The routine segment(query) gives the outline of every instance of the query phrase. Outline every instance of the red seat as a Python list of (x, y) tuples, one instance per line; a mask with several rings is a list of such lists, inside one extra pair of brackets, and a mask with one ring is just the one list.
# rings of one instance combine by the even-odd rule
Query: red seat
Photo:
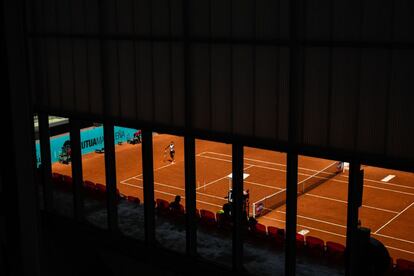
[(100, 183), (96, 183), (96, 188), (98, 193), (106, 193), (106, 186)]
[(267, 237), (267, 233), (266, 226), (262, 224), (258, 223), (257, 222), (254, 226), (254, 228), (250, 230), (254, 237), (261, 239), (266, 239)]
[(138, 197), (132, 196), (127, 196), (127, 201), (134, 203), (138, 205), (140, 205), (140, 199)]
[(84, 183), (85, 188), (95, 189), (96, 187), (95, 188), (95, 183), (91, 181), (87, 180), (85, 180)]
[(319, 258), (323, 256), (324, 254), (324, 242), (322, 239), (315, 237), (311, 236), (307, 236), (306, 239), (306, 244), (307, 252), (308, 252), (310, 256)]
[(59, 186), (65, 191), (70, 191), (72, 190), (72, 186), (73, 182), (72, 181), (72, 177), (67, 175), (62, 175), (62, 184)]
[(274, 241), (277, 247), (283, 247), (285, 238), (285, 233), (284, 229), (276, 228), (278, 227), (268, 226), (267, 231), (268, 229), (268, 235), (270, 239)]
[(202, 210), (204, 209), (200, 210), (200, 225), (201, 225), (209, 227), (217, 226), (217, 224), (216, 220), (215, 215), (213, 212), (206, 210)]
[(333, 263), (343, 263), (345, 259), (345, 246), (341, 244), (335, 242), (327, 241), (326, 244), (326, 254), (328, 261), (332, 262)]
[(157, 211), (159, 215), (168, 215), (169, 211), (169, 205), (168, 201), (161, 199), (156, 199), (156, 201)]
[(399, 258), (399, 259), (396, 260), (396, 264), (395, 271), (397, 274), (398, 275), (414, 275), (414, 262)]
[(96, 184), (94, 182), (87, 180), (86, 180), (82, 183), (84, 184), (84, 188), (87, 190), (91, 190), (92, 191), (96, 190)]
[(52, 173), (52, 183), (56, 185), (61, 185), (63, 181), (63, 175), (62, 175), (58, 173)]
[(71, 176), (65, 175), (63, 175), (63, 182), (67, 185), (72, 185), (72, 181), (73, 181)]
[(94, 195), (97, 189), (95, 183), (91, 181), (85, 180), (84, 183), (85, 194), (90, 196)]
[(95, 198), (99, 200), (105, 200), (106, 196), (106, 186), (100, 183), (96, 183), (96, 189), (94, 195)]
[(297, 233), (296, 234), (296, 245), (298, 252), (302, 252), (305, 247), (305, 239), (304, 235)]

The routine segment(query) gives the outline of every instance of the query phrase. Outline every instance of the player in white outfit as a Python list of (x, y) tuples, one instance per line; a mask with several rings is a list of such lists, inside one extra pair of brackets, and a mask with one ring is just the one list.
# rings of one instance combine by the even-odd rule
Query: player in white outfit
[(165, 154), (168, 148), (169, 150), (170, 162), (173, 163), (174, 163), (175, 159), (175, 145), (173, 141), (171, 141), (171, 143), (165, 148), (164, 152)]

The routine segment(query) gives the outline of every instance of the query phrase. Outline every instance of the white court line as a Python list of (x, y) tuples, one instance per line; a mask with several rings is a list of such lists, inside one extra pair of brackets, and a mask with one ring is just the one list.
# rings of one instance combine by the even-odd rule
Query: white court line
[[(197, 188), (196, 191), (204, 188), (217, 182), (222, 180), (229, 177), (228, 176), (228, 175), (225, 176), (220, 178), (213, 181), (211, 181), (204, 185)], [(247, 167), (243, 169), (246, 170), (252, 167), (254, 165), (250, 165)]]
[[(311, 229), (317, 231), (333, 235), (341, 237), (346, 238), (346, 235), (339, 234), (332, 232), (319, 229), (311, 227), (305, 226), (306, 225), (297, 224), (297, 226), (302, 227), (307, 229)], [(385, 245), (388, 248), (404, 252), (412, 254), (414, 254), (414, 252), (409, 251), (402, 249), (397, 248)], [(408, 243), (414, 243), (414, 242), (404, 240), (383, 235), (377, 234), (374, 235), (383, 236), (392, 239), (402, 241), (404, 241)], [(283, 220), (272, 218), (266, 217), (265, 215), (264, 219), (273, 220), (271, 221), (276, 221), (284, 223), (286, 222)]]
[(387, 248), (395, 250), (404, 252), (410, 254), (414, 254), (414, 252), (409, 251), (397, 248), (390, 246), (385, 245), (386, 248), (387, 246)]
[[(139, 177), (143, 175), (143, 173), (136, 175), (129, 178), (123, 180), (119, 182), (123, 184), (125, 183), (123, 182), (128, 182), (126, 181), (133, 179), (137, 179), (138, 181), (137, 177)], [(170, 166), (174, 164), (175, 163), (172, 163), (165, 165), (158, 168), (154, 169), (154, 172)]]
[[(282, 167), (286, 167), (286, 165), (281, 163), (265, 161), (258, 159), (256, 159), (244, 157), (245, 160), (261, 163), (272, 165), (280, 166)], [(203, 154), (208, 154), (219, 155), (224, 156), (231, 157), (231, 155), (219, 153), (207, 151), (200, 153), (199, 156), (203, 157), (207, 157), (205, 156), (201, 156)], [(300, 169), (308, 171), (315, 172), (320, 171), (318, 170), (312, 169), (298, 166), (298, 169)]]
[[(400, 241), (412, 244), (414, 244), (414, 241), (411, 241), (398, 238), (381, 234), (377, 233), (371, 233), (374, 235), (385, 237), (391, 239)], [(266, 216), (261, 217), (264, 219), (273, 220), (284, 222), (286, 222), (285, 221), (273, 218)], [(299, 226), (310, 228), (310, 227), (304, 225), (296, 224)], [(301, 217), (306, 218), (312, 220), (312, 218), (307, 217), (303, 216)], [(327, 233), (331, 233), (332, 232), (324, 231)], [(317, 229), (318, 231), (322, 231), (323, 230)], [(282, 211), (280, 211), (280, 213), (285, 213)], [(324, 222), (329, 224), (331, 224), (328, 222)], [(323, 222), (322, 220), (321, 222)], [(338, 226), (340, 226), (339, 224)], [(316, 229), (315, 227), (314, 229)], [(332, 234), (334, 234), (333, 232)], [(414, 205), (414, 202), (413, 203)]]
[[(411, 195), (414, 195), (413, 193), (409, 193), (405, 192), (397, 191), (390, 189), (375, 187), (377, 186), (363, 185), (366, 187), (374, 189), (384, 190), (396, 193)], [(387, 212), (398, 213), (396, 212), (376, 207), (363, 205), (365, 207), (369, 208), (383, 211)], [(119, 183), (123, 184), (127, 184), (125, 182), (131, 179), (137, 179), (138, 176), (142, 175), (141, 173), (140, 175), (129, 178), (124, 180)], [(245, 169), (250, 168), (254, 166), (259, 167), (261, 167), (274, 170), (279, 170), (277, 169), (269, 168), (262, 166), (248, 164), (250, 165)], [(335, 179), (330, 180), (332, 181), (344, 183), (348, 183), (349, 182), (341, 180)], [(227, 177), (227, 176), (222, 178), (212, 182), (213, 183), (207, 184), (209, 185), (219, 181)], [(156, 169), (161, 169), (172, 165), (173, 164), (169, 164)], [(215, 159), (223, 161), (228, 161), (226, 160), (217, 158), (213, 158)], [(210, 158), (212, 157), (200, 156), (206, 158)], [(308, 176), (310, 175), (304, 174), (302, 174)], [(331, 198), (330, 200), (336, 200)], [(283, 171), (285, 170), (281, 170), (279, 171)], [(286, 189), (282, 189), (282, 191), (284, 190)], [(327, 197), (324, 199), (328, 199)], [(203, 187), (198, 187), (200, 188), (204, 187), (202, 186)], [(386, 184), (389, 185), (389, 184), (390, 183)], [(319, 177), (322, 178), (324, 177)]]
[(215, 183), (224, 179), (228, 178), (227, 174), (226, 176), (223, 177), (209, 182), (206, 184), (197, 188), (196, 191), (200, 189), (204, 188)]
[[(305, 219), (314, 221), (326, 224), (335, 226), (343, 228), (348, 228), (344, 225), (342, 225), (334, 223), (328, 222), (326, 221), (313, 218), (299, 215), (296, 216), (304, 219)], [(284, 214), (286, 214), (286, 212), (277, 210), (276, 212)]]
[[(347, 204), (347, 201), (340, 200), (327, 197), (317, 195), (309, 193), (303, 194), (305, 196), (309, 196), (323, 199), (333, 201), (342, 203)], [(399, 212), (386, 209), (375, 207), (367, 205), (362, 205), (362, 207), (369, 208), (369, 209), (373, 209), (386, 212), (397, 214)]]
[(414, 205), (414, 202), (411, 203), (411, 204), (404, 209), (390, 220), (385, 224), (373, 233), (376, 234), (386, 226), (397, 218), (412, 206)]
[[(222, 205), (220, 205), (212, 203), (199, 200), (196, 200), (196, 202), (202, 203), (208, 205), (214, 206), (216, 207), (220, 207), (221, 209)], [(175, 198), (176, 194), (166, 192), (153, 189), (155, 190), (153, 191), (161, 194), (165, 194), (167, 195), (174, 196)], [(138, 186), (131, 184), (124, 183), (124, 185), (132, 186), (135, 187), (140, 188), (142, 189), (143, 187)], [(183, 199), (185, 199), (185, 197), (183, 196), (180, 197)]]
[(249, 169), (253, 167), (254, 165), (249, 164), (245, 164), (247, 167), (243, 169), (244, 171)]
[(253, 185), (260, 186), (272, 189), (279, 190), (283, 190), (283, 188), (276, 187), (267, 185), (254, 182), (248, 181), (245, 180), (244, 183), (252, 184)]
[[(249, 163), (245, 163), (245, 165), (249, 165), (249, 166), (261, 168), (270, 170), (274, 171), (287, 172), (287, 171), (283, 169), (279, 169), (265, 166), (251, 164)], [(199, 156), (199, 157), (216, 160), (227, 162), (231, 163), (233, 161), (220, 158), (205, 156)], [(311, 175), (312, 174), (302, 173), (298, 173), (298, 175), (305, 176), (307, 177)], [(327, 177), (323, 177), (319, 176), (315, 178), (328, 179)], [(347, 181), (343, 181), (341, 182), (348, 183)], [(311, 170), (314, 171), (316, 170)], [(339, 179), (338, 181), (340, 181)]]
[(120, 181), (120, 184), (124, 184), (128, 182), (129, 180), (136, 179), (137, 176), (133, 176), (133, 177), (128, 178), (124, 180)]
[[(311, 229), (317, 231), (330, 234), (333, 235), (342, 237), (346, 238), (346, 236), (344, 235), (332, 232), (319, 229), (311, 227), (306, 226), (301, 224), (297, 224), (297, 226), (303, 227), (307, 229)], [(265, 217), (262, 218), (275, 221), (284, 222), (286, 222), (283, 220), (271, 218), (265, 216)]]
[(414, 193), (410, 193), (406, 192), (398, 191), (390, 189), (377, 187), (376, 186), (366, 185), (365, 184), (362, 186), (370, 188), (375, 189), (383, 190), (396, 193), (404, 194), (412, 196), (414, 196)]
[(372, 233), (375, 235), (391, 239), (396, 240), (403, 242), (410, 243), (410, 244), (414, 244), (414, 241), (411, 241), (403, 239), (390, 236), (377, 233)]
[(220, 158), (205, 156), (200, 155), (197, 157), (201, 157), (210, 159), (222, 161), (230, 163), (232, 163), (232, 160), (228, 160)]
[[(160, 186), (168, 187), (169, 188), (176, 189), (181, 191), (185, 191), (185, 189), (183, 188), (178, 187), (169, 185), (167, 184), (156, 182), (153, 183)], [(221, 197), (212, 195), (205, 193), (200, 192), (196, 192), (197, 194), (202, 195), (204, 196), (213, 198), (223, 200), (227, 200), (223, 197)], [(141, 186), (128, 183), (121, 183), (128, 186), (139, 188), (142, 189), (144, 188)], [(142, 182), (142, 179), (138, 179), (136, 180), (141, 180)], [(222, 207), (221, 205), (220, 207)]]
[[(414, 193), (411, 193), (400, 191), (390, 189), (382, 188), (374, 186), (364, 184), (364, 187), (372, 188), (373, 189), (384, 190), (396, 193), (409, 195), (414, 196)], [(286, 170), (276, 169), (258, 165), (253, 165), (251, 166), (263, 168), (271, 170), (275, 170), (279, 171), (286, 172)], [(336, 179), (334, 178), (332, 179), (330, 179), (330, 181), (348, 184), (348, 181)], [(200, 157), (214, 159), (228, 162), (228, 160), (226, 160), (218, 158), (204, 156), (200, 156)], [(329, 179), (329, 178), (318, 176), (314, 177), (316, 178), (325, 179)], [(308, 176), (312, 176), (308, 174), (298, 173), (298, 175)], [(386, 185), (391, 185), (391, 183), (387, 183)]]
[[(365, 178), (364, 177), (364, 181), (366, 181), (380, 184), (388, 186), (392, 186), (404, 188), (409, 189), (413, 189), (414, 191), (414, 187), (398, 184), (387, 182), (383, 182), (376, 180)], [(347, 175), (340, 175), (340, 176), (345, 178), (349, 178), (349, 176)]]
[[(380, 181), (367, 178), (364, 178), (364, 181), (374, 182), (374, 183), (390, 185), (403, 188), (412, 189), (414, 190), (414, 187), (403, 185), (386, 182), (388, 183), (385, 183)], [(274, 162), (264, 161), (257, 159), (248, 158), (244, 158), (244, 159), (256, 162), (261, 163), (279, 166), (286, 167), (286, 165), (284, 164)], [(203, 156), (201, 155), (207, 153), (209, 154), (213, 154), (231, 157), (231, 155), (207, 151), (200, 153), (198, 156), (209, 158), (211, 157)], [(306, 170), (309, 171), (316, 172), (319, 170), (311, 169), (307, 168), (298, 166), (298, 169)], [(350, 176), (346, 175), (340, 175), (340, 177), (348, 178)], [(222, 159), (222, 161), (227, 161), (231, 162), (232, 161)], [(269, 168), (268, 167), (262, 166), (261, 167), (265, 168)], [(221, 160), (217, 158), (213, 158), (219, 160)], [(254, 165), (259, 167), (261, 166), (256, 165)], [(270, 168), (268, 169), (272, 169), (274, 168)], [(283, 170), (281, 171), (285, 171), (287, 170)]]

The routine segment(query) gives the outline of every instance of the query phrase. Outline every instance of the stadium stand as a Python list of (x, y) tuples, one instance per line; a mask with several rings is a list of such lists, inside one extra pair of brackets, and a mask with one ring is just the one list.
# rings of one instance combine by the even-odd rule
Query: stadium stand
[(306, 250), (308, 255), (312, 257), (319, 258), (323, 257), (324, 255), (324, 251), (325, 247), (324, 242), (322, 239), (315, 237), (311, 236), (307, 236), (306, 239)]

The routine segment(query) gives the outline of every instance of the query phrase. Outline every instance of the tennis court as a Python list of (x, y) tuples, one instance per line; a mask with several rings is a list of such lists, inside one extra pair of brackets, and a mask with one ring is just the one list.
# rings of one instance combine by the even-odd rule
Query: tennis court
[[(369, 167), (364, 167), (365, 172), (363, 205), (360, 209), (361, 225), (370, 228), (374, 237), (382, 241), (387, 247), (392, 257), (414, 260), (414, 226), (412, 220), (414, 216), (414, 174)], [(298, 182), (317, 180), (320, 185), (308, 191), (298, 197), (298, 215), (297, 230), (310, 235), (319, 237), (326, 241), (334, 241), (345, 244), (346, 232), (348, 176), (346, 172), (333, 175), (323, 170), (330, 167), (335, 161), (300, 156), (299, 161)], [(231, 182), (228, 177), (232, 170), (231, 163), (231, 145), (206, 141), (196, 140), (196, 170), (197, 208), (216, 212), (225, 204)], [(286, 184), (286, 154), (245, 147), (244, 173), (248, 175), (244, 181), (244, 189), (250, 192), (249, 214), (253, 214), (253, 204), (272, 194), (283, 192)], [(182, 138), (169, 135), (155, 135), (153, 144), (155, 197), (171, 201), (177, 195), (185, 196), (184, 183), (184, 147)], [(117, 184), (121, 194), (138, 196), (143, 201), (141, 149), (140, 145), (123, 144), (116, 146)], [(93, 153), (83, 156), (83, 178), (98, 183), (105, 183), (104, 164), (104, 155)], [(285, 207), (283, 202), (267, 213), (258, 217), (259, 223), (285, 228)], [(164, 155), (164, 148), (173, 140), (176, 146), (176, 163), (168, 162)], [(54, 163), (53, 172), (70, 173), (70, 166)], [(381, 181), (389, 175), (395, 175), (389, 182)]]

